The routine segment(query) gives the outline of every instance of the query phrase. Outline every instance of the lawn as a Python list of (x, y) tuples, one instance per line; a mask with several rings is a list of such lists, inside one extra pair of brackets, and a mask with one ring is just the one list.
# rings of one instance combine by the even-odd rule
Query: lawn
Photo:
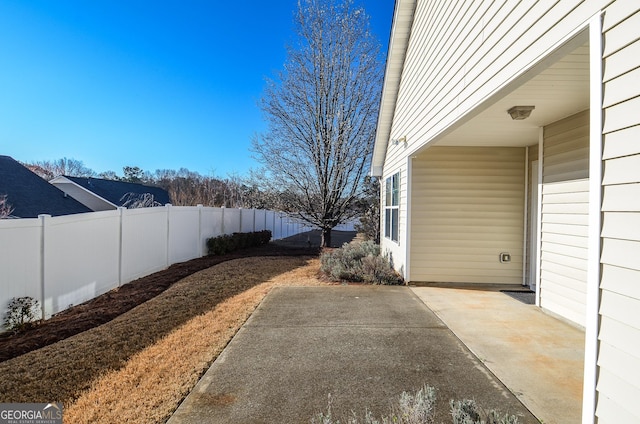
[(160, 423), (165, 422), (265, 296), (274, 286), (291, 285), (324, 285), (317, 277), (319, 262), (316, 256), (275, 256), (234, 259), (195, 273), (177, 282), (161, 293), (108, 322), (39, 349), (0, 363), (0, 401), (5, 402), (64, 402), (64, 423)]

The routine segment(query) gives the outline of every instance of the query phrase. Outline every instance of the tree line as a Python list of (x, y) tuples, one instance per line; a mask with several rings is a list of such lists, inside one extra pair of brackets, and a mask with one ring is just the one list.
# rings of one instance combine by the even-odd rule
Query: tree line
[(55, 160), (31, 162), (22, 164), (47, 181), (59, 176), (89, 177), (128, 182), (160, 187), (167, 191), (173, 204), (177, 206), (191, 206), (199, 204), (212, 207), (248, 208), (281, 210), (279, 203), (280, 196), (276, 193), (270, 192), (258, 186), (258, 182), (249, 177), (230, 176), (225, 178), (213, 176), (208, 176), (183, 168), (177, 170), (169, 169), (161, 169), (151, 172), (142, 169), (136, 166), (127, 166), (123, 167), (122, 177), (113, 171), (109, 171), (98, 173), (84, 165), (81, 160), (65, 158)]

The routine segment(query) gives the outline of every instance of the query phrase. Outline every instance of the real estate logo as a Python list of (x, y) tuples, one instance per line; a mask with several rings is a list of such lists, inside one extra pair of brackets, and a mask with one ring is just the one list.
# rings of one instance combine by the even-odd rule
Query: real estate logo
[(62, 403), (0, 403), (0, 424), (62, 424)]

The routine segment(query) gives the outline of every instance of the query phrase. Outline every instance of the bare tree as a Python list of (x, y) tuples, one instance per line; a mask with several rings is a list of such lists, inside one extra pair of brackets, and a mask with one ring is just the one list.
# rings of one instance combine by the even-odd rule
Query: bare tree
[(0, 195), (0, 219), (4, 219), (10, 217), (13, 211), (13, 207), (7, 202), (7, 195)]
[(140, 208), (155, 207), (162, 206), (162, 204), (156, 201), (151, 193), (137, 193), (129, 192), (122, 196), (120, 200), (122, 202), (122, 206), (129, 209)]
[(370, 158), (380, 97), (383, 72), (379, 56), (379, 43), (369, 31), (369, 19), (364, 10), (353, 6), (353, 0), (299, 0), (295, 21), (296, 25), (297, 45), (289, 48), (284, 70), (279, 73), (277, 81), (269, 80), (261, 104), (268, 126), (267, 132), (253, 139), (253, 151), (269, 171), (273, 180), (280, 183), (286, 211), (299, 217), (322, 230), (322, 246), (329, 246), (332, 227), (359, 214), (356, 204)]
[(96, 175), (94, 171), (86, 167), (82, 161), (74, 159), (65, 158), (67, 157), (51, 161), (42, 161), (23, 164), (44, 179), (49, 180), (61, 175), (81, 177), (92, 177)]

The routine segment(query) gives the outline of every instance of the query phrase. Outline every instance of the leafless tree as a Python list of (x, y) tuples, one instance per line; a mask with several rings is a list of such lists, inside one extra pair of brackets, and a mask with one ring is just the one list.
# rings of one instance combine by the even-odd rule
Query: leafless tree
[(92, 177), (96, 175), (94, 171), (86, 167), (82, 161), (74, 159), (65, 158), (67, 157), (51, 161), (42, 161), (23, 164), (44, 179), (49, 180), (61, 175), (81, 177)]
[(285, 211), (299, 217), (322, 230), (322, 246), (330, 245), (331, 228), (359, 214), (356, 205), (370, 158), (380, 97), (383, 72), (379, 56), (379, 43), (369, 31), (369, 18), (362, 8), (355, 7), (352, 0), (299, 0), (295, 21), (297, 42), (294, 48), (289, 46), (287, 60), (276, 81), (269, 80), (260, 104), (269, 127), (266, 132), (253, 138), (253, 149), (257, 157), (269, 171), (271, 178), (279, 183), (285, 200)]
[(153, 207), (162, 206), (162, 204), (156, 201), (151, 193), (137, 193), (129, 192), (124, 195), (120, 200), (122, 202), (122, 206), (129, 209)]
[(0, 195), (0, 219), (5, 219), (10, 217), (13, 211), (13, 207), (8, 203), (7, 199), (7, 195)]

